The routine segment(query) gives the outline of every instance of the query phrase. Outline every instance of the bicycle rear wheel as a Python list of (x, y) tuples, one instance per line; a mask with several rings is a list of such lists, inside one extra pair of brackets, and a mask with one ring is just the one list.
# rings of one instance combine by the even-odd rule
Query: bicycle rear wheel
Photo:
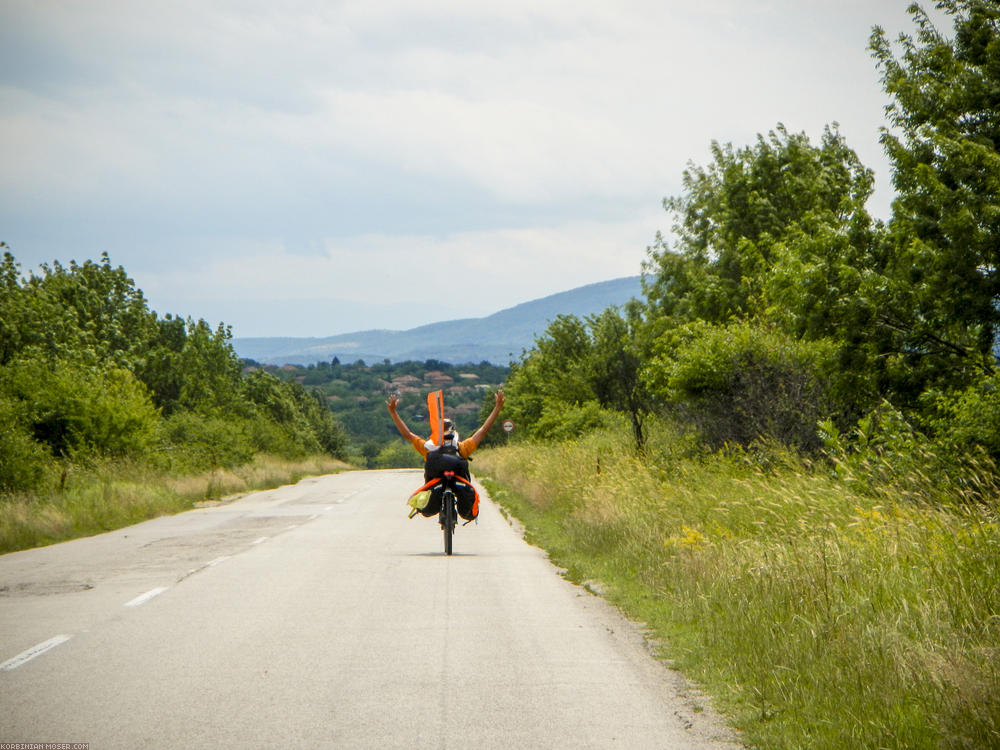
[(442, 501), (442, 524), (444, 539), (444, 546), (445, 554), (449, 556), (453, 554), (453, 540), (455, 524), (455, 500), (452, 492), (450, 490), (443, 492)]

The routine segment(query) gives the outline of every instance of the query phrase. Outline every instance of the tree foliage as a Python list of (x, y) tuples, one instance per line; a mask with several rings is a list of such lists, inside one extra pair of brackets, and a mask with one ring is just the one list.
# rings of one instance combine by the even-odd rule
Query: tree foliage
[(41, 485), (56, 472), (54, 462), (85, 462), (94, 457), (123, 457), (156, 462), (170, 461), (188, 465), (226, 465), (251, 459), (258, 450), (290, 456), (322, 451), (341, 456), (346, 441), (328, 409), (298, 385), (261, 374), (244, 380), (241, 365), (231, 346), (229, 328), (169, 315), (162, 318), (148, 308), (145, 298), (122, 267), (113, 267), (106, 253), (99, 262), (42, 265), (39, 273), (23, 277), (14, 257), (5, 246), (0, 272), (0, 413), (5, 417), (0, 439), (0, 490), (28, 490)]
[(575, 316), (559, 315), (536, 341), (535, 348), (529, 352), (512, 368), (506, 387), (508, 402), (505, 412), (519, 427), (519, 434), (553, 439), (575, 436), (604, 422), (602, 410), (619, 411), (628, 415), (632, 428), (635, 445), (641, 449), (644, 443), (643, 421), (649, 407), (648, 393), (640, 376), (641, 354), (637, 344), (641, 337), (639, 330), (644, 323), (637, 303), (628, 307), (624, 316), (617, 308), (611, 308), (582, 320)]
[(887, 108), (892, 128), (883, 129), (882, 142), (893, 165), (893, 179), (896, 192), (886, 254), (886, 279), (881, 309), (882, 322), (896, 331), (900, 346), (916, 375), (912, 390), (917, 393), (926, 386), (964, 385), (995, 368), (994, 346), (1000, 325), (1000, 63), (1000, 5), (994, 0), (943, 0), (937, 4), (955, 23), (951, 38), (938, 29), (919, 5), (910, 6), (917, 34), (898, 37), (899, 56), (881, 28), (873, 30), (870, 47), (891, 100)]
[[(563, 422), (585, 428), (589, 405), (641, 414), (628, 394), (641, 395), (646, 407), (684, 416), (713, 445), (773, 439), (810, 451), (818, 447), (817, 421), (840, 434), (862, 434), (871, 414), (892, 411), (951, 451), (984, 449), (997, 458), (1000, 428), (994, 416), (1000, 306), (1000, 9), (996, 0), (942, 0), (936, 4), (955, 25), (951, 35), (939, 31), (919, 5), (909, 7), (917, 31), (892, 43), (875, 27), (869, 46), (887, 94), (890, 125), (880, 137), (892, 164), (897, 196), (888, 222), (873, 221), (865, 207), (873, 186), (873, 176), (832, 123), (815, 143), (781, 124), (746, 147), (712, 142), (707, 166), (689, 165), (682, 178), (682, 193), (662, 201), (673, 222), (671, 234), (658, 234), (644, 265), (645, 310), (623, 319), (615, 313), (587, 321), (558, 319), (511, 374), (511, 412), (531, 429), (557, 434)], [(632, 387), (637, 372), (642, 388)]]
[(821, 446), (816, 424), (836, 411), (831, 374), (835, 358), (835, 347), (828, 341), (806, 342), (775, 329), (763, 329), (746, 322), (717, 325), (699, 320), (671, 330), (654, 342), (652, 356), (643, 372), (650, 389), (686, 421), (696, 426), (707, 441), (715, 447), (731, 444), (745, 445), (762, 438), (807, 451), (815, 451)]
[(850, 236), (853, 245), (863, 241), (870, 222), (863, 208), (873, 186), (873, 177), (833, 126), (825, 129), (820, 146), (813, 146), (804, 133), (792, 134), (781, 124), (765, 137), (760, 135), (754, 147), (737, 148), (712, 142), (712, 163), (706, 167), (690, 165), (683, 176), (684, 195), (665, 199), (664, 208), (674, 216), (674, 244), (659, 233), (645, 267), (648, 276), (645, 290), (650, 306), (657, 313), (679, 321), (699, 319), (718, 322), (759, 312), (768, 303), (763, 297), (765, 278), (770, 274), (782, 244), (799, 233), (821, 230), (836, 235)]
[[(287, 383), (298, 385), (324, 410), (329, 411), (348, 438), (348, 451), (361, 462), (381, 466), (399, 456), (398, 452), (384, 449), (400, 442), (400, 437), (385, 408), (386, 397), (393, 392), (400, 398), (399, 411), (405, 422), (417, 433), (428, 428), (426, 398), (428, 391), (443, 390), (446, 415), (454, 421), (461, 436), (470, 436), (481, 424), (495, 404), (493, 395), (509, 373), (509, 368), (484, 361), (477, 364), (452, 364), (436, 360), (391, 362), (387, 360), (369, 365), (362, 360), (346, 365), (335, 358), (331, 361), (307, 365), (262, 366), (255, 362), (246, 363)], [(405, 467), (414, 463), (408, 458), (396, 466)], [(482, 414), (480, 405), (487, 401), (490, 407)], [(496, 435), (496, 429), (487, 434), (489, 443)], [(407, 444), (402, 444), (418, 459), (418, 454)]]

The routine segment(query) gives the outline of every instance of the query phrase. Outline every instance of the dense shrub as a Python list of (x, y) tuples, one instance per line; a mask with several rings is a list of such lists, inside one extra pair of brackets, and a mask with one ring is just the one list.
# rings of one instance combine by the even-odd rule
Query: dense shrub
[(954, 453), (963, 453), (979, 446), (988, 453), (994, 461), (1000, 461), (1000, 372), (981, 379), (962, 391), (949, 394), (931, 394), (935, 415), (929, 423), (941, 442)]
[(112, 456), (139, 455), (148, 450), (155, 440), (160, 417), (145, 388), (128, 370), (117, 367), (94, 368), (81, 366), (69, 361), (45, 362), (37, 358), (15, 362), (0, 370), (0, 391), (16, 405), (32, 437), (56, 456), (67, 457), (86, 452)]
[(168, 444), (166, 448), (177, 460), (195, 468), (202, 468), (232, 466), (250, 461), (257, 449), (249, 420), (218, 415), (205, 415), (183, 410), (171, 416), (164, 422), (164, 434)]
[(821, 443), (816, 428), (817, 421), (835, 412), (830, 376), (834, 355), (833, 347), (823, 342), (803, 342), (777, 331), (757, 327), (747, 323), (720, 325), (698, 322), (667, 331), (654, 345), (655, 355), (643, 373), (651, 391), (693, 423), (711, 445), (718, 446), (728, 443), (746, 445), (763, 438), (811, 451), (819, 448)]
[(22, 411), (15, 402), (8, 399), (0, 399), (0, 481), (0, 491), (24, 491), (40, 486), (51, 470), (51, 453), (44, 445), (34, 440), (22, 417)]
[[(321, 451), (334, 455), (343, 455), (347, 440), (342, 430), (320, 396), (306, 391), (300, 384), (281, 380), (269, 373), (258, 370), (248, 374), (244, 380), (244, 389), (250, 403), (256, 406), (258, 413), (283, 431), (288, 441), (302, 451), (316, 452)], [(283, 456), (289, 451), (287, 447), (277, 452)]]
[(48, 476), (66, 476), (73, 466), (120, 458), (153, 464), (189, 468), (229, 466), (252, 460), (256, 452), (270, 452), (289, 459), (323, 451), (340, 456), (345, 439), (328, 408), (295, 383), (284, 383), (262, 373), (243, 379), (242, 366), (231, 345), (229, 327), (167, 315), (163, 320), (148, 308), (142, 293), (121, 267), (113, 267), (106, 255), (98, 262), (43, 265), (40, 273), (23, 278), (13, 255), (4, 251), (0, 271), (0, 491), (41, 489)]
[(397, 440), (384, 446), (373, 459), (374, 468), (384, 469), (397, 468), (421, 468), (423, 464), (423, 459), (413, 448), (410, 444), (401, 440)]
[(534, 437), (549, 440), (562, 440), (577, 437), (605, 425), (610, 417), (610, 413), (601, 408), (597, 400), (590, 400), (580, 404), (566, 404), (555, 402), (548, 402), (544, 404), (541, 416), (534, 424), (532, 433)]

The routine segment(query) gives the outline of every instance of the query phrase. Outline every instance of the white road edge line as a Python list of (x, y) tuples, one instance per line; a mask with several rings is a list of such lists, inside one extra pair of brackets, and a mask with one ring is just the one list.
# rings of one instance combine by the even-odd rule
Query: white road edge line
[(167, 587), (157, 587), (138, 596), (123, 605), (126, 607), (136, 607), (141, 605), (153, 598), (167, 591)]
[(226, 560), (229, 559), (229, 556), (221, 556), (210, 561), (206, 563), (204, 567), (213, 567)]
[(51, 649), (69, 640), (73, 636), (69, 635), (58, 635), (44, 642), (39, 644), (0, 664), (0, 671), (11, 671)]
[(255, 545), (257, 545), (262, 543), (266, 541), (268, 538), (267, 536), (264, 536), (257, 539), (250, 544)]

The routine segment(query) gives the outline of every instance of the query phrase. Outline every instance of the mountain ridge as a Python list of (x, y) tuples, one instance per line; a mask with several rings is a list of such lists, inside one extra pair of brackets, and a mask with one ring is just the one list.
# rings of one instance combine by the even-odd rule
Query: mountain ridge
[(599, 313), (611, 306), (621, 306), (634, 297), (641, 297), (641, 276), (630, 276), (587, 285), (522, 303), (481, 318), (464, 318), (427, 324), (406, 330), (373, 329), (323, 337), (252, 337), (234, 338), (232, 344), (238, 356), (264, 364), (289, 364), (306, 365), (338, 358), (343, 362), (362, 360), (369, 363), (388, 359), (393, 362), (410, 360), (421, 361), (433, 359), (454, 364), (485, 361), (505, 365), (519, 357), (522, 351), (532, 347), (537, 336), (543, 333), (553, 319), (560, 314), (582, 316)]

